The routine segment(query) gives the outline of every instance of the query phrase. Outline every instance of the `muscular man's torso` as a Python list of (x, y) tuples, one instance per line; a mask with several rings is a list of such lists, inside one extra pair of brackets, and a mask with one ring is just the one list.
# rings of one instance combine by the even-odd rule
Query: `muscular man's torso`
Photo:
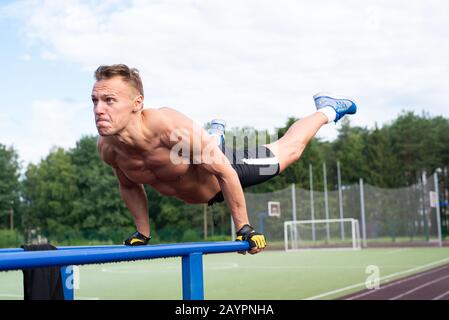
[(181, 114), (171, 109), (163, 108), (156, 110), (142, 110), (144, 125), (148, 125), (153, 131), (151, 137), (140, 141), (138, 148), (130, 148), (113, 140), (115, 137), (100, 137), (98, 143), (100, 155), (104, 161), (120, 171), (132, 182), (136, 184), (146, 184), (151, 186), (162, 194), (176, 197), (188, 203), (207, 203), (220, 189), (217, 178), (198, 164), (184, 163), (173, 163), (170, 157), (171, 145), (167, 141), (167, 137), (163, 123), (164, 119), (170, 118), (170, 124), (174, 123), (178, 126), (188, 126), (188, 119)]

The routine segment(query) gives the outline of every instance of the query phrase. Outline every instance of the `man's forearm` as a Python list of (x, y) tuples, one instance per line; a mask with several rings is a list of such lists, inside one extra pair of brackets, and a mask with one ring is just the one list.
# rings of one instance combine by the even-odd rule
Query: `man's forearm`
[(125, 204), (131, 213), (134, 219), (136, 227), (138, 231), (146, 236), (150, 236), (150, 231), (148, 209), (148, 202), (145, 191), (143, 185), (137, 185), (134, 187), (128, 187), (120, 186), (120, 194)]
[(219, 181), (222, 191), (225, 200), (231, 212), (235, 227), (238, 230), (246, 224), (249, 224), (249, 220), (243, 190), (240, 184), (239, 179), (236, 173), (232, 173), (232, 175), (228, 175), (220, 178)]

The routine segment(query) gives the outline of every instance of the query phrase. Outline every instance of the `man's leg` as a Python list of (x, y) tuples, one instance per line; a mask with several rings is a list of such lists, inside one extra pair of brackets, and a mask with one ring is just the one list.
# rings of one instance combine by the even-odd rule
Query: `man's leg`
[(224, 143), (225, 137), (225, 132), (226, 124), (225, 120), (221, 119), (214, 119), (210, 121), (211, 125), (208, 131), (209, 134), (216, 137), (217, 141), (217, 145), (223, 150)]
[(355, 114), (358, 109), (352, 98), (337, 96), (327, 93), (319, 93), (314, 96), (315, 104), (317, 108), (317, 112), (294, 123), (282, 138), (277, 141), (265, 146), (275, 154), (279, 161), (280, 169), (282, 173), (286, 168), (299, 159), (308, 143), (316, 134), (321, 127), (327, 123), (334, 121), (336, 122), (347, 114)]
[(313, 114), (297, 121), (289, 128), (282, 138), (265, 146), (275, 154), (279, 161), (280, 168), (280, 172), (282, 172), (289, 166), (299, 159), (310, 140), (315, 136), (319, 129), (329, 121), (326, 115), (321, 112), (317, 112)]

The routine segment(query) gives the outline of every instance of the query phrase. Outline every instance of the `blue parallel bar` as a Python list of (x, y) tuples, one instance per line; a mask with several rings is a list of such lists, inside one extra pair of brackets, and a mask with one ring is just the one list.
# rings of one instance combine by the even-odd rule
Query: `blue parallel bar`
[(204, 300), (203, 268), (202, 259), (202, 253), (193, 253), (182, 257), (182, 271), (183, 293), (183, 300)]
[(149, 259), (168, 257), (183, 256), (200, 252), (204, 254), (244, 251), (249, 250), (249, 245), (246, 241), (242, 242), (236, 241), (225, 241), (221, 242), (205, 242), (174, 244), (170, 244), (130, 247), (128, 246), (122, 246), (110, 248), (106, 246), (94, 248), (82, 248), (74, 250), (57, 250), (35, 251), (5, 252), (0, 254), (0, 271), (13, 270), (19, 270), (25, 268), (30, 268), (50, 266), (61, 266), (90, 264), (125, 261)]
[(25, 251), (21, 249), (0, 249), (0, 271), (51, 266), (61, 266), (65, 300), (74, 300), (73, 279), (73, 270), (70, 266), (77, 265), (149, 259), (182, 256), (183, 286), (183, 299), (202, 300), (204, 297), (202, 254), (207, 254), (233, 252), (250, 250), (248, 242), (230, 241), (222, 242), (206, 242), (141, 246), (134, 247), (124, 246), (61, 247), (56, 250), (32, 251)]
[[(59, 250), (70, 250), (89, 249), (106, 249), (121, 248), (125, 247), (122, 245), (105, 245), (101, 246), (61, 246), (56, 248)], [(0, 254), (5, 253), (23, 252), (25, 250), (21, 248), (2, 248), (4, 249), (0, 249)]]

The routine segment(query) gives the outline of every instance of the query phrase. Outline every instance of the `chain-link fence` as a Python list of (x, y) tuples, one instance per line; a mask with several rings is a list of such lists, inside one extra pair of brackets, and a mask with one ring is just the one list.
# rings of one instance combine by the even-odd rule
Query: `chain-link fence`
[[(249, 217), (254, 227), (264, 233), (272, 246), (282, 248), (284, 239), (284, 221), (354, 218), (360, 222), (360, 232), (364, 246), (415, 245), (440, 245), (442, 240), (441, 229), (441, 223), (437, 206), (439, 197), (437, 192), (435, 175), (427, 177), (423, 177), (420, 183), (405, 188), (389, 189), (380, 188), (366, 184), (361, 180), (359, 184), (343, 186), (340, 194), (339, 190), (326, 192), (312, 191), (292, 186), (285, 189), (269, 193), (245, 193)], [(279, 201), (281, 205), (281, 217), (271, 217), (267, 215), (269, 201)], [(351, 234), (351, 230), (342, 223), (339, 236), (343, 239)]]

